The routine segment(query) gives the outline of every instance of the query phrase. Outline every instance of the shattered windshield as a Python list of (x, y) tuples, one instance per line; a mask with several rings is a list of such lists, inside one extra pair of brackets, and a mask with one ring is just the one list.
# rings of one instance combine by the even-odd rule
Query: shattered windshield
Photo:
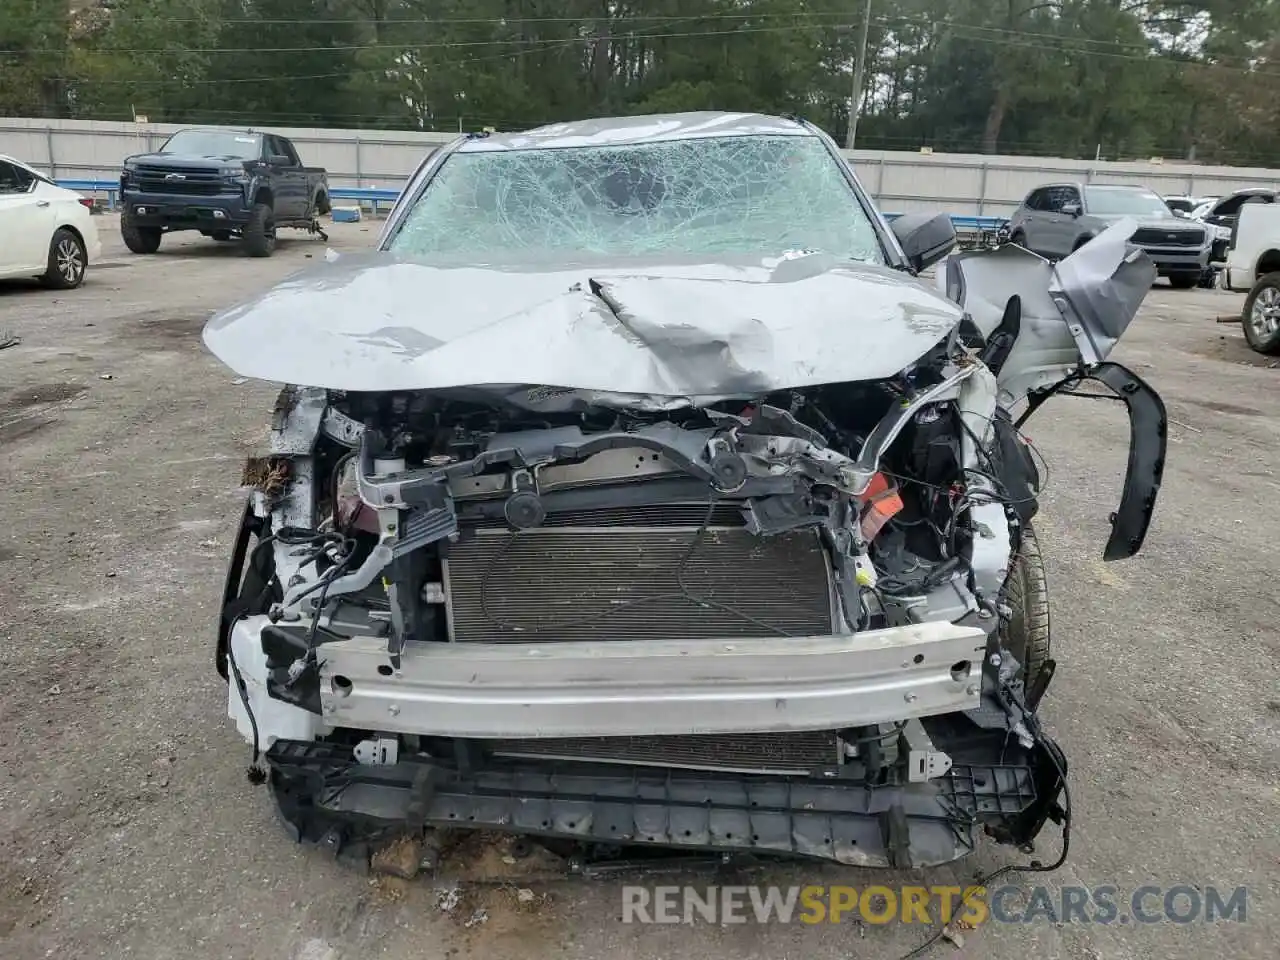
[(839, 166), (820, 139), (809, 136), (747, 136), (691, 139), (615, 146), (456, 153), (449, 157), (410, 210), (388, 248), (413, 255), (514, 256), (536, 252), (627, 257), (648, 254), (780, 254), (795, 250), (818, 251), (862, 261), (885, 262), (877, 234)]

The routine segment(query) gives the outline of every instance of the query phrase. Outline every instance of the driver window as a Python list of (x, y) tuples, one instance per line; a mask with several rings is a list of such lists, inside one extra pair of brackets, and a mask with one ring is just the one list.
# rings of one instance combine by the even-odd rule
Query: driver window
[(25, 193), (29, 190), (35, 178), (28, 172), (8, 162), (0, 161), (0, 195), (18, 194)]

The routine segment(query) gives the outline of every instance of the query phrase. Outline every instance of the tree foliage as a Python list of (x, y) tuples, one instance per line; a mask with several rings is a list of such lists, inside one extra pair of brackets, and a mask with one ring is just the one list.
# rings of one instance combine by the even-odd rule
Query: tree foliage
[[(751, 110), (808, 116), (841, 139), (847, 125), (862, 3), (851, 0), (72, 0), (5, 0), (0, 5), (0, 110), (12, 114), (117, 119), (143, 114), (156, 121), (430, 129), (522, 128), (571, 117), (699, 109)], [(873, 0), (858, 142), (866, 147), (1118, 157), (1185, 156), (1208, 162), (1273, 164), (1280, 140), (1280, 0)]]

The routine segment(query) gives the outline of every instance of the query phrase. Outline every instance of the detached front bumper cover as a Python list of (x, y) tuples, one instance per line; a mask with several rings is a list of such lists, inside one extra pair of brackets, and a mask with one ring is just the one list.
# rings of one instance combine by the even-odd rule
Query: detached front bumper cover
[(1022, 765), (956, 765), (944, 776), (923, 783), (869, 788), (860, 782), (754, 775), (648, 772), (600, 765), (504, 763), (469, 769), (435, 758), (415, 757), (387, 765), (358, 764), (350, 747), (316, 742), (277, 740), (266, 755), (277, 810), (296, 841), (319, 844), (342, 858), (365, 863), (374, 846), (396, 836), (438, 828), (482, 829), (606, 846), (625, 845), (816, 859), (866, 867), (924, 867), (950, 862), (973, 851), (981, 826), (1002, 842), (1029, 845), (1049, 818), (1058, 819), (1057, 797), (1066, 771), (1065, 760), (1054, 742), (1042, 738)]

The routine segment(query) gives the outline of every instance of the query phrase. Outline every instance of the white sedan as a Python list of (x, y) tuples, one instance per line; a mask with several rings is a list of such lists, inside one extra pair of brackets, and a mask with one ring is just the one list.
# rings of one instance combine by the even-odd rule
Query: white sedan
[(92, 201), (55, 184), (43, 174), (8, 156), (0, 155), (0, 279), (39, 277), (47, 286), (57, 289), (70, 289), (80, 285), (90, 262), (96, 261), (101, 251), (96, 227), (91, 218)]

